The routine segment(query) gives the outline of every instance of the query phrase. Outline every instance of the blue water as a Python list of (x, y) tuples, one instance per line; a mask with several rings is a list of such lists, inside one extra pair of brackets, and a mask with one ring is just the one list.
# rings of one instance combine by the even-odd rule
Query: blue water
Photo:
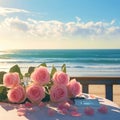
[(59, 71), (62, 64), (66, 64), (67, 69), (67, 73), (71, 76), (120, 76), (120, 49), (102, 50), (89, 50), (85, 49), (87, 50), (22, 50), (0, 51), (0, 71), (8, 71), (10, 67), (16, 64), (17, 64), (21, 67), (21, 71), (24, 73), (27, 72), (28, 67), (31, 66), (37, 66), (42, 63), (45, 62), (47, 65), (50, 71), (53, 64)]

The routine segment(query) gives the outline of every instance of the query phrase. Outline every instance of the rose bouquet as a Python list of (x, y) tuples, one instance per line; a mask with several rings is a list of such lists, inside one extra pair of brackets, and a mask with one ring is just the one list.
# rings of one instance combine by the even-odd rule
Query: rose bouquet
[[(17, 65), (11, 68), (9, 72), (4, 74), (3, 77), (3, 86), (0, 86), (0, 101), (8, 101), (14, 103), (23, 103), (27, 101), (29, 101), (35, 104), (40, 104), (41, 101), (45, 102), (48, 101), (59, 103), (57, 102), (63, 102), (68, 100), (71, 98), (78, 96), (80, 96), (82, 92), (82, 89), (81, 84), (74, 79), (70, 80), (70, 78), (68, 74), (66, 72), (66, 67), (64, 63), (60, 71), (56, 71), (58, 70), (53, 66), (50, 73), (49, 71), (46, 65), (47, 64), (41, 64), (41, 65), (35, 68), (36, 67), (30, 67), (30, 68), (27, 73), (23, 77), (19, 68)], [(29, 79), (26, 85), (24, 78), (25, 77), (27, 77)]]

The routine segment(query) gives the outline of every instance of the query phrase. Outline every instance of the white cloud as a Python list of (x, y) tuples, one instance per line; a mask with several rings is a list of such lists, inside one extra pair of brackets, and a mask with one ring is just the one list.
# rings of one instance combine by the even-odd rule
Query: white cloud
[(21, 9), (11, 8), (0, 7), (0, 15), (2, 16), (6, 16), (13, 13), (29, 13), (29, 11)]
[(41, 21), (32, 19), (22, 20), (20, 18), (16, 17), (12, 17), (10, 18), (6, 18), (2, 21), (0, 23), (0, 41), (1, 43), (0, 48), (4, 47), (5, 48), (31, 48), (43, 48), (41, 49), (50, 48), (77, 48), (119, 48), (120, 46), (120, 26), (117, 26), (114, 24), (109, 23), (100, 21), (96, 22), (90, 21), (85, 23), (81, 21), (64, 23), (60, 21), (55, 20), (47, 21)]
[[(55, 20), (45, 21), (41, 21), (29, 18), (26, 20), (22, 20), (17, 17), (8, 17), (9, 14), (16, 13), (24, 13), (33, 15), (33, 13), (29, 11), (21, 9), (9, 8), (0, 7), (0, 15), (5, 16), (6, 16), (4, 20), (2, 22), (1, 20), (0, 26), (1, 32), (4, 28), (6, 30), (5, 33), (7, 30), (11, 33), (16, 31), (16, 34), (19, 34), (19, 32), (24, 32), (28, 34), (26, 35), (30, 35), (42, 37), (46, 36), (47, 37), (86, 37), (101, 36), (105, 36), (112, 35), (112, 36), (116, 35), (120, 36), (120, 26), (115, 26), (115, 20), (113, 19), (112, 21), (108, 22), (99, 21), (97, 22), (90, 21), (86, 22), (86, 23), (81, 20), (82, 19), (76, 16), (76, 21), (72, 21), (65, 23), (64, 23), (60, 21)], [(34, 14), (38, 14), (41, 15), (39, 13), (35, 13)]]
[(112, 36), (116, 35), (120, 36), (120, 26), (114, 26), (115, 21), (109, 22), (110, 23), (100, 21), (96, 22), (90, 21), (85, 23), (81, 21), (64, 23), (56, 20), (46, 21), (39, 21), (32, 19), (22, 20), (16, 17), (14, 18), (9, 18), (3, 19), (5, 20), (0, 23), (0, 31), (4, 30), (7, 31), (7, 30), (12, 33), (15, 32), (19, 35), (19, 32), (23, 32), (30, 36), (47, 37), (45, 38), (54, 37), (74, 37), (88, 37), (88, 38), (92, 36), (92, 37), (95, 36), (95, 37), (99, 36), (108, 36), (112, 35)]
[(116, 26), (110, 26), (112, 27), (108, 28), (108, 33), (112, 35), (120, 35), (120, 27)]
[[(6, 8), (0, 7), (0, 16), (4, 16), (3, 17), (0, 22), (0, 39), (1, 45), (0, 47), (13, 48), (14, 45), (17, 48), (45, 48), (43, 47), (50, 48), (78, 48), (85, 48), (87, 45), (87, 48), (99, 48), (104, 46), (104, 48), (110, 46), (111, 46), (111, 48), (115, 47), (119, 48), (120, 46), (120, 26), (119, 24), (117, 25), (115, 20), (113, 18), (113, 20), (109, 22), (99, 21), (96, 22), (92, 21), (85, 22), (80, 19), (82, 18), (76, 17), (76, 21), (70, 21), (66, 23), (56, 20), (42, 21), (44, 20), (37, 20), (32, 16), (36, 16), (43, 17), (44, 14), (36, 13), (21, 9), (10, 8)], [(109, 44), (111, 45), (108, 45), (108, 39), (109, 40)], [(8, 43), (10, 44), (5, 44)]]
[(3, 21), (2, 26), (6, 27), (6, 28), (11, 30), (24, 31), (22, 32), (27, 31), (29, 30), (28, 26), (29, 28), (28, 22), (24, 21), (21, 20), (16, 17), (17, 18), (6, 18), (4, 22)]

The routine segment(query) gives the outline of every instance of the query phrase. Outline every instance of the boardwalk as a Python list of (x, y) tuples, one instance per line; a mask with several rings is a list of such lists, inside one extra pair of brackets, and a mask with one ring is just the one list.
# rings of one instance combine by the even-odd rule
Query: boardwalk
[(83, 92), (97, 95), (102, 97), (106, 97), (106, 98), (111, 100), (118, 104), (119, 106), (120, 104), (120, 77), (71, 77), (71, 79), (74, 78), (76, 78), (76, 80), (80, 81), (80, 82), (83, 86)]

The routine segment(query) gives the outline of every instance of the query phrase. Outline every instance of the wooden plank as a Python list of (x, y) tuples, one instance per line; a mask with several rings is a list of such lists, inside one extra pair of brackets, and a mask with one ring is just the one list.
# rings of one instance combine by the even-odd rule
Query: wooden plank
[(83, 87), (83, 92), (88, 93), (89, 93), (89, 85), (105, 85), (105, 94), (107, 99), (112, 100), (113, 100), (113, 85), (120, 85), (120, 77), (71, 77), (72, 80), (74, 78), (81, 83)]
[(89, 88), (88, 84), (83, 84), (82, 88), (83, 86), (82, 90), (83, 89), (84, 94), (85, 93), (89, 93)]
[(112, 102), (113, 100), (113, 85), (109, 84), (106, 84), (105, 87), (106, 90), (105, 91), (106, 93), (105, 94), (107, 99), (111, 100)]
[(120, 77), (71, 77), (71, 79), (75, 78), (77, 80), (82, 84), (118, 84), (116, 85), (120, 84)]

